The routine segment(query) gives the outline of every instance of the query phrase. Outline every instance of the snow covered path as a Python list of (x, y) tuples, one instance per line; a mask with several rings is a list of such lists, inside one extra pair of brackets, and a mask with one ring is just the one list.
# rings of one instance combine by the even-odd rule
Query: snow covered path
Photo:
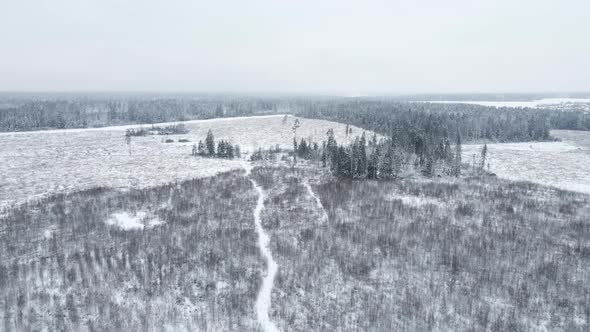
[[(270, 320), (268, 312), (271, 306), (271, 295), (274, 284), (274, 279), (278, 270), (278, 266), (276, 262), (273, 258), (269, 248), (270, 238), (263, 228), (261, 222), (261, 213), (264, 207), (265, 193), (262, 188), (254, 179), (250, 178), (251, 182), (258, 193), (258, 197), (257, 204), (254, 210), (255, 228), (259, 239), (258, 243), (262, 255), (266, 262), (267, 268), (267, 272), (263, 279), (262, 287), (260, 289), (255, 303), (257, 319), (259, 323), (265, 332), (270, 332), (279, 331), (275, 324)], [(250, 176), (252, 166), (244, 162), (244, 167), (246, 170), (246, 176)]]
[(329, 218), (325, 209), (321, 201), (317, 195), (316, 195), (311, 186), (307, 180), (305, 180), (303, 184), (306, 188), (308, 192), (309, 195), (315, 200), (318, 207), (322, 212), (322, 223), (327, 222)]

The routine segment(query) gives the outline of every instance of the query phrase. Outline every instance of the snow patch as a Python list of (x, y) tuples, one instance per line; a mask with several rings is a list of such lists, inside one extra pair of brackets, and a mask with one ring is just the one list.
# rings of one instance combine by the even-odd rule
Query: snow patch
[(47, 228), (43, 233), (43, 238), (47, 240), (49, 240), (54, 237), (53, 236), (55, 230), (52, 228)]
[(124, 211), (120, 212), (114, 213), (105, 222), (106, 224), (120, 228), (124, 230), (142, 230), (146, 228), (152, 228), (164, 224), (164, 221), (161, 220), (145, 211), (138, 211), (134, 214)]
[(439, 207), (443, 207), (446, 203), (437, 199), (429, 197), (422, 196), (418, 196), (406, 195), (398, 193), (394, 193), (388, 198), (392, 201), (399, 200), (405, 205), (419, 208), (428, 205), (433, 205)]

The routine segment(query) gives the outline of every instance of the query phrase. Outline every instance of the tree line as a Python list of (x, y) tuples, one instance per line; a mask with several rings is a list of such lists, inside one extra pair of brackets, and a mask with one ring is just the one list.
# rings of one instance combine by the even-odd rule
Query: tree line
[(319, 97), (280, 97), (216, 96), (190, 96), (186, 95), (170, 96), (122, 96), (37, 97), (25, 96), (0, 99), (0, 131), (17, 131), (56, 128), (80, 128), (130, 124), (153, 123), (224, 117), (290, 113), (302, 117), (325, 119), (354, 125), (386, 135), (396, 132), (399, 140), (429, 139), (433, 135), (436, 139), (459, 132), (465, 142), (482, 141), (506, 142), (511, 141), (541, 141), (551, 139), (548, 129), (590, 130), (590, 113), (586, 110), (524, 109), (498, 108), (467, 104), (413, 103), (383, 98), (350, 99)]

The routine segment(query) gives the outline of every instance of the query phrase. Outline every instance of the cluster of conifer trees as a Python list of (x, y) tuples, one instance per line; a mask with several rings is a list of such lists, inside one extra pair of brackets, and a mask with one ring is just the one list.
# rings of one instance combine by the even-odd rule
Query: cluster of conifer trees
[(204, 143), (201, 139), (197, 144), (193, 145), (191, 154), (194, 156), (201, 156), (223, 158), (229, 159), (240, 158), (241, 154), (239, 145), (233, 145), (229, 142), (224, 140), (220, 140), (217, 144), (217, 148), (216, 149), (215, 139), (212, 131), (209, 129)]
[[(415, 145), (418, 150), (420, 145), (436, 143), (446, 136), (454, 136), (457, 130), (465, 142), (491, 141), (496, 142), (521, 141), (545, 141), (550, 139), (551, 120), (552, 116), (550, 110), (530, 109), (496, 108), (474, 105), (413, 103), (403, 103), (391, 101), (369, 100), (354, 100), (352, 101), (310, 102), (310, 105), (299, 112), (299, 116), (311, 118), (317, 118), (350, 124), (385, 135), (394, 136), (399, 143), (406, 146)], [(583, 113), (579, 111), (578, 118), (584, 117)]]
[[(298, 144), (294, 144), (294, 161), (297, 157), (305, 159), (320, 159), (323, 167), (328, 167), (333, 175), (342, 178), (360, 179), (364, 178), (371, 179), (392, 179), (400, 177), (404, 172), (419, 172), (425, 176), (430, 177), (439, 175), (460, 176), (462, 164), (462, 141), (461, 134), (457, 132), (452, 146), (450, 137), (445, 136), (435, 144), (428, 145), (424, 144), (416, 145), (404, 145), (396, 136), (378, 139), (376, 134), (368, 141), (364, 132), (348, 145), (338, 144), (335, 138), (334, 132), (331, 128), (327, 133), (327, 139), (320, 148), (317, 143), (312, 143), (302, 139)], [(484, 168), (487, 151), (487, 146), (484, 146), (480, 160), (479, 170)]]

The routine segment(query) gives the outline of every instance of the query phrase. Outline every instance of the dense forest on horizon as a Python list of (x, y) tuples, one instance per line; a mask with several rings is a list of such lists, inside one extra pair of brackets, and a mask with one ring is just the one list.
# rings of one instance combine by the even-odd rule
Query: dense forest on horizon
[(153, 95), (126, 96), (122, 95), (68, 95), (46, 96), (18, 95), (8, 96), (3, 94), (0, 98), (0, 132), (52, 129), (100, 127), (115, 125), (154, 123), (225, 117), (247, 116), (290, 113), (297, 116), (316, 118), (348, 123), (389, 136), (402, 130), (401, 135), (413, 135), (424, 133), (439, 136), (460, 132), (465, 142), (480, 141), (506, 142), (511, 141), (542, 141), (550, 139), (549, 129), (590, 130), (590, 114), (582, 111), (561, 111), (546, 109), (529, 109), (498, 108), (466, 104), (439, 104), (402, 102), (394, 99), (315, 97), (291, 97), (273, 96), (261, 97), (212, 95), (198, 96), (183, 95), (162, 97)]

